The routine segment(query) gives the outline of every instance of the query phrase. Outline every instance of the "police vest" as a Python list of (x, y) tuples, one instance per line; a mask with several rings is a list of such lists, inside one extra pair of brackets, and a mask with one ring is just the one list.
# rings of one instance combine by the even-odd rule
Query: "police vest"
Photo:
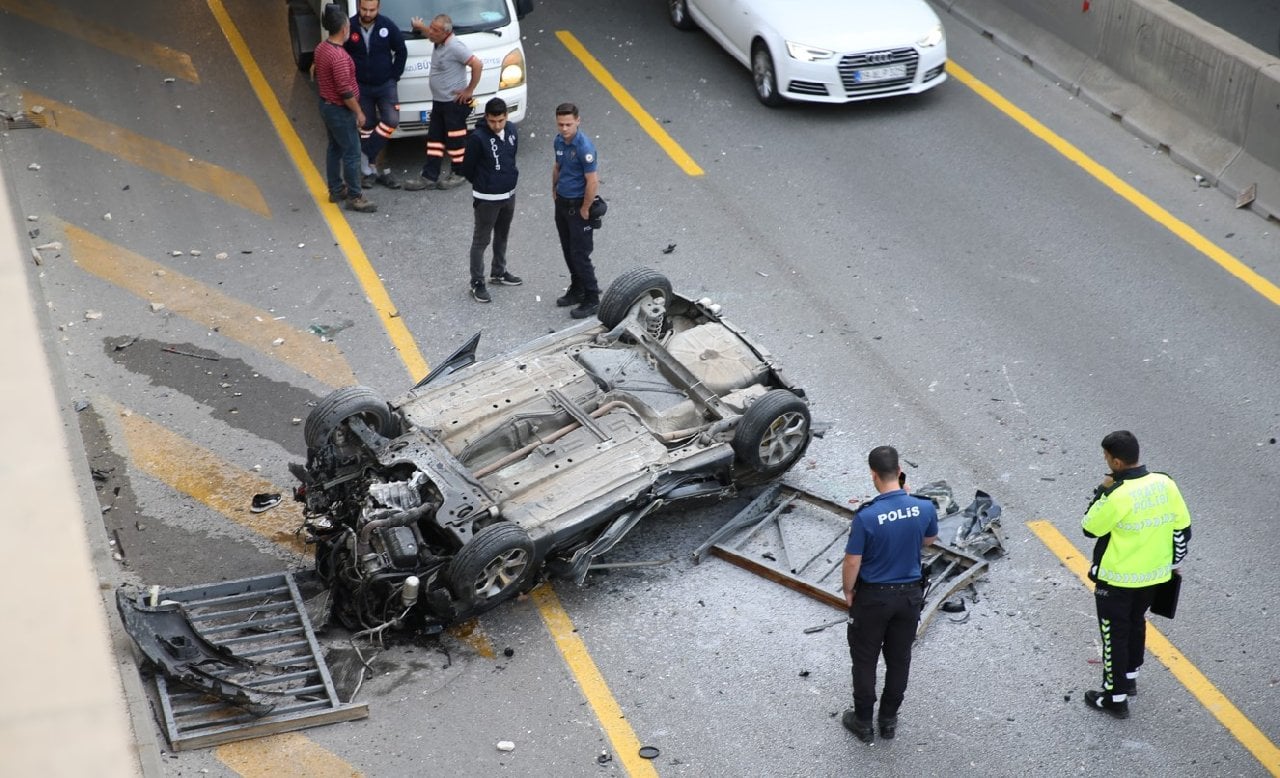
[(1168, 581), (1171, 576), (1174, 531), (1190, 527), (1190, 516), (1179, 490), (1171, 478), (1163, 473), (1149, 473), (1135, 478), (1122, 480), (1110, 491), (1099, 497), (1086, 513), (1081, 526), (1087, 533), (1099, 538), (1089, 575), (1092, 580), (1123, 588), (1145, 587)]

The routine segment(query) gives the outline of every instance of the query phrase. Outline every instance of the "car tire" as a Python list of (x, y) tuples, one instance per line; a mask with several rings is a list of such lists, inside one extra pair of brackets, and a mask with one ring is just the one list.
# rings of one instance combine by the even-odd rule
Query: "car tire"
[(752, 482), (768, 480), (780, 476), (795, 464), (803, 454), (810, 440), (810, 412), (805, 402), (793, 393), (784, 389), (775, 389), (758, 398), (746, 411), (735, 430), (732, 446), (739, 462), (753, 478)]
[(758, 101), (769, 107), (779, 107), (784, 101), (779, 92), (775, 67), (773, 59), (766, 44), (758, 40), (752, 48), (751, 63), (752, 76)]
[(320, 23), (315, 14), (306, 5), (291, 4), (289, 9), (288, 22), (291, 50), (295, 64), (300, 72), (308, 74), (314, 61), (314, 51), (303, 51), (303, 40), (314, 42), (319, 40)]
[(332, 434), (347, 420), (359, 417), (374, 430), (385, 437), (395, 437), (399, 432), (397, 422), (387, 402), (371, 388), (360, 386), (352, 386), (336, 390), (328, 395), (308, 414), (304, 428), (304, 439), (309, 449), (316, 449), (330, 443)]
[(689, 14), (687, 0), (668, 0), (669, 20), (674, 27), (681, 30), (695, 30), (696, 24)]
[(621, 323), (634, 305), (644, 297), (661, 297), (669, 301), (673, 292), (670, 282), (663, 274), (649, 268), (639, 267), (627, 271), (615, 278), (601, 297), (597, 315), (600, 321), (607, 327), (611, 329)]
[(513, 597), (533, 579), (537, 566), (534, 556), (534, 545), (527, 531), (517, 525), (503, 521), (484, 527), (455, 555), (446, 572), (446, 581), (458, 604), (458, 614), (478, 615)]

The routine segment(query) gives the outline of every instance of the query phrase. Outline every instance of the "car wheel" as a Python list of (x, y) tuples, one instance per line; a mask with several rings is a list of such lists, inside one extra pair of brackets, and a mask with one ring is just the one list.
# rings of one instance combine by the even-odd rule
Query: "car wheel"
[(778, 90), (776, 72), (773, 60), (767, 46), (762, 42), (757, 42), (753, 48), (751, 57), (753, 78), (758, 99), (763, 104), (770, 107), (776, 107), (782, 104), (783, 100)]
[(805, 451), (810, 440), (810, 413), (804, 401), (788, 390), (776, 388), (758, 399), (749, 407), (735, 430), (732, 446), (740, 463), (759, 480), (767, 480), (779, 476), (795, 464)]
[(663, 274), (649, 268), (639, 267), (630, 270), (617, 277), (609, 286), (601, 298), (598, 311), (598, 318), (606, 327), (613, 328), (622, 322), (632, 307), (644, 297), (660, 298), (670, 300), (672, 289), (670, 282)]
[(295, 64), (300, 72), (308, 73), (314, 61), (314, 55), (312, 51), (303, 52), (303, 44), (304, 34), (311, 34), (309, 41), (318, 40), (319, 23), (314, 13), (305, 7), (290, 6), (288, 24), (292, 54)]
[(361, 386), (353, 386), (336, 390), (328, 395), (308, 414), (304, 428), (304, 438), (309, 449), (319, 448), (330, 443), (332, 434), (350, 419), (359, 417), (371, 428), (385, 437), (394, 437), (399, 433), (398, 426), (389, 406), (374, 390)]
[(672, 25), (678, 29), (685, 30), (691, 30), (695, 28), (695, 23), (689, 15), (687, 0), (669, 0), (668, 4), (669, 14), (669, 19)]
[(504, 521), (486, 527), (478, 532), (454, 557), (449, 566), (446, 576), (450, 589), (459, 604), (459, 612), (473, 615), (485, 612), (518, 593), (533, 577), (536, 571), (533, 543), (528, 533), (520, 526)]

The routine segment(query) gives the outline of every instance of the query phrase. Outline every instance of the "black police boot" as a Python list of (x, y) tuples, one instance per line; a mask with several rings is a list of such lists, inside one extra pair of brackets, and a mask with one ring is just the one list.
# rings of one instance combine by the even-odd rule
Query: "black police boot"
[(583, 300), (583, 292), (571, 286), (566, 291), (564, 295), (556, 299), (555, 303), (557, 307), (567, 307), (579, 305)]
[(880, 736), (886, 740), (893, 739), (896, 733), (897, 716), (882, 716), (878, 718), (878, 724)]
[(843, 726), (855, 735), (863, 742), (869, 744), (874, 743), (875, 736), (873, 724), (870, 718), (864, 719), (857, 718), (853, 707), (845, 710), (842, 716), (842, 722)]
[(1111, 693), (1104, 690), (1100, 691), (1089, 690), (1084, 693), (1084, 699), (1086, 706), (1092, 709), (1106, 712), (1118, 719), (1129, 719), (1129, 708), (1127, 699), (1116, 701)]
[(599, 305), (598, 299), (584, 298), (581, 303), (570, 312), (573, 319), (584, 319), (593, 316), (597, 313)]

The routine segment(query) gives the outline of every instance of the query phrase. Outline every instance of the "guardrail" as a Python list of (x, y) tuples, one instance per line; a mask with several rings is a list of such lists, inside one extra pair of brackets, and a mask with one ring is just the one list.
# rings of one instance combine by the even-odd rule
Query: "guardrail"
[(1280, 220), (1280, 60), (1164, 0), (936, 0), (938, 4), (1032, 66), (1060, 81), (1064, 87), (1118, 120), (1141, 138), (1167, 150), (1175, 160), (1200, 174), (1227, 193), (1238, 198), (1251, 187), (1257, 187), (1251, 208), (1267, 217)]

